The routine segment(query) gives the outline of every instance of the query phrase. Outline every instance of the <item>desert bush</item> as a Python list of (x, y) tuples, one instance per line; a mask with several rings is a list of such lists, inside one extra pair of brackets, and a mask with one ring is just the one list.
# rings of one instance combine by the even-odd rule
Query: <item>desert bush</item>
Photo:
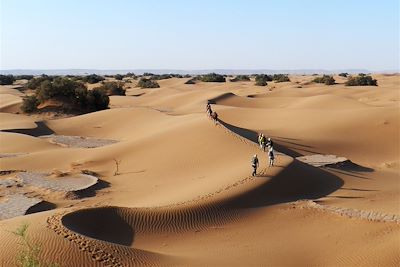
[(30, 80), (35, 76), (31, 75), (18, 75), (14, 76), (15, 78), (15, 80)]
[(266, 86), (268, 81), (272, 81), (272, 77), (268, 75), (264, 74), (259, 74), (255, 75), (255, 85), (260, 86)]
[(75, 96), (75, 90), (78, 88), (82, 88), (85, 86), (81, 83), (64, 77), (59, 77), (51, 81), (47, 80), (43, 81), (37, 89), (36, 94), (37, 98), (42, 102), (51, 98), (62, 97), (66, 97), (70, 98)]
[(141, 78), (138, 83), (137, 86), (137, 87), (146, 88), (158, 88), (160, 87), (158, 83), (157, 82), (150, 79), (145, 78)]
[(109, 105), (109, 98), (103, 90), (95, 89), (88, 91), (87, 96), (87, 108), (91, 111), (95, 111), (107, 109)]
[(338, 76), (345, 77), (346, 77), (350, 74), (346, 73), (339, 73)]
[(23, 101), (21, 106), (21, 110), (26, 113), (30, 113), (36, 111), (37, 109), (37, 107), (40, 103), (36, 96), (34, 95), (30, 95), (32, 96), (27, 96), (23, 98)]
[(195, 84), (196, 83), (196, 79), (194, 78), (193, 78), (189, 79), (189, 80), (184, 83), (186, 84)]
[(250, 81), (250, 77), (247, 75), (238, 75), (234, 78), (229, 80), (232, 82), (243, 81)]
[(321, 77), (317, 77), (313, 79), (313, 82), (318, 83), (323, 83), (327, 85), (334, 85), (335, 83), (335, 81), (333, 77), (328, 75), (324, 75)]
[(41, 75), (43, 76), (33, 78), (29, 80), (27, 84), (26, 85), (27, 88), (32, 89), (36, 89), (40, 86), (43, 81), (52, 81), (53, 79), (52, 77), (45, 75)]
[(12, 85), (15, 80), (15, 77), (12, 75), (0, 75), (0, 85)]
[(149, 72), (145, 72), (144, 71), (143, 76), (153, 76), (154, 74)]
[(214, 73), (211, 73), (207, 74), (198, 76), (198, 80), (202, 81), (203, 82), (225, 82), (226, 80), (224, 76), (219, 74)]
[(151, 79), (154, 80), (158, 80), (169, 79), (173, 77), (173, 76), (169, 74), (165, 74), (157, 75), (153, 74), (152, 76), (151, 74)]
[(97, 83), (104, 80), (104, 77), (94, 74), (92, 74), (82, 77), (82, 81), (91, 84)]
[(346, 83), (344, 84), (347, 86), (377, 86), (377, 80), (372, 78), (370, 75), (360, 74), (357, 76), (349, 77)]
[(107, 91), (111, 91), (113, 92), (121, 90), (118, 84), (116, 86), (105, 84), (103, 89), (96, 88), (90, 91), (89, 92), (83, 83), (75, 81), (65, 77), (58, 77), (53, 80), (44, 80), (37, 89), (35, 95), (25, 98), (22, 107), (21, 105), (21, 110), (25, 112), (31, 112), (35, 111), (38, 105), (50, 99), (56, 99), (66, 104), (63, 108), (68, 107), (68, 110), (87, 111), (93, 111), (102, 110), (108, 108), (109, 102), (109, 98), (107, 95)]
[(105, 82), (102, 86), (98, 87), (97, 87), (94, 89), (104, 90), (105, 92), (108, 96), (113, 95), (124, 95), (126, 94), (126, 90), (123, 87), (123, 82)]
[(287, 74), (274, 74), (272, 78), (273, 78), (273, 81), (278, 82), (290, 82), (290, 80)]
[(117, 74), (113, 76), (114, 79), (119, 80), (121, 81), (124, 77), (124, 75), (118, 74)]

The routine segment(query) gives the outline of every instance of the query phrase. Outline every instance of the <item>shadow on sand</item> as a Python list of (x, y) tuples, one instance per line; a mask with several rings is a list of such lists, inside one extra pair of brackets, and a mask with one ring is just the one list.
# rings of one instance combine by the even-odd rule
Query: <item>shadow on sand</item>
[(17, 133), (22, 134), (29, 135), (34, 137), (38, 137), (44, 135), (49, 135), (54, 134), (54, 130), (53, 132), (43, 121), (38, 121), (40, 122), (35, 122), (37, 125), (37, 127), (32, 129), (20, 129), (2, 130), (5, 132)]

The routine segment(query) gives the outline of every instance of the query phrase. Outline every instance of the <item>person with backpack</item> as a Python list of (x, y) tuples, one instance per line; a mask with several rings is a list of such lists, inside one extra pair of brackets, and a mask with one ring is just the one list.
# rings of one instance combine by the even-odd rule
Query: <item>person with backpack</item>
[(257, 171), (257, 169), (259, 165), (259, 161), (257, 155), (258, 154), (255, 154), (252, 159), (251, 164), (252, 162), (253, 171), (252, 176), (255, 176)]
[(264, 135), (263, 133), (261, 137), (261, 143), (260, 141), (261, 145), (261, 149), (265, 152), (266, 145), (267, 141), (265, 136)]
[(269, 159), (269, 165), (270, 167), (275, 165), (274, 164), (275, 155), (272, 147), (271, 146), (268, 153)]
[(272, 148), (273, 150), (273, 144), (274, 146), (272, 139), (270, 138), (268, 138), (267, 146), (271, 149)]

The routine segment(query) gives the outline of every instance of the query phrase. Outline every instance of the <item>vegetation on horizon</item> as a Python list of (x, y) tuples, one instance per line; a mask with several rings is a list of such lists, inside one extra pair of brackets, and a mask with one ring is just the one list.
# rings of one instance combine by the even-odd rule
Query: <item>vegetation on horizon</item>
[(266, 86), (268, 81), (272, 81), (272, 76), (271, 76), (264, 74), (259, 74), (255, 75), (255, 85), (258, 86)]
[(138, 81), (137, 87), (144, 88), (158, 88), (160, 87), (158, 83), (156, 81), (146, 78), (142, 78), (144, 77), (140, 78), (139, 83)]
[(272, 78), (272, 80), (278, 83), (281, 82), (290, 82), (290, 80), (287, 74), (274, 74)]
[(366, 75), (366, 74), (361, 73), (357, 76), (350, 76), (345, 84), (347, 86), (377, 86), (377, 80), (372, 78), (370, 75)]
[(219, 74), (213, 73), (208, 73), (210, 74), (200, 75), (197, 78), (197, 79), (203, 82), (226, 82), (226, 80), (224, 76)]
[(247, 75), (238, 75), (234, 78), (229, 80), (232, 82), (243, 81), (250, 81), (250, 77)]
[(84, 84), (65, 77), (58, 77), (51, 80), (44, 79), (37, 88), (35, 94), (24, 98), (21, 108), (22, 111), (28, 113), (36, 111), (38, 106), (39, 105), (51, 99), (61, 102), (63, 111), (71, 112), (90, 112), (107, 109), (109, 104), (109, 98), (104, 89), (98, 89), (88, 90)]
[(122, 82), (105, 82), (100, 86), (93, 89), (102, 90), (109, 96), (114, 95), (126, 95), (126, 91), (123, 87), (124, 83)]
[(317, 77), (313, 79), (313, 82), (318, 83), (324, 83), (326, 85), (334, 85), (335, 83), (335, 81), (333, 77), (328, 75), (322, 75), (324, 76)]
[(0, 85), (12, 85), (14, 83), (15, 79), (16, 78), (12, 75), (0, 75)]

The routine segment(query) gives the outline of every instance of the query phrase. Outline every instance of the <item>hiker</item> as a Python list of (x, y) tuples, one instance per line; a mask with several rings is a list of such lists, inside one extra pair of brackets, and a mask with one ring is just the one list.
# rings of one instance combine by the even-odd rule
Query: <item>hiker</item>
[(262, 133), (259, 133), (258, 136), (258, 142), (260, 146), (260, 149), (262, 147), (261, 144)]
[(267, 141), (265, 136), (263, 135), (265, 134), (262, 134), (260, 143), (261, 149), (265, 152), (266, 145)]
[(253, 171), (252, 176), (255, 176), (257, 171), (258, 165), (259, 167), (259, 163), (258, 158), (256, 153), (253, 157), (251, 162), (252, 162)]
[(212, 118), (214, 121), (216, 125), (218, 122), (218, 114), (215, 112), (213, 112), (212, 114)]
[(271, 149), (272, 148), (273, 150), (273, 140), (272, 142), (271, 138), (268, 138), (267, 146)]
[(272, 146), (269, 150), (268, 154), (269, 158), (269, 166), (274, 166), (274, 161), (275, 157), (274, 152)]
[(206, 107), (206, 111), (208, 116), (211, 117), (212, 113), (212, 111), (210, 103), (207, 103)]

